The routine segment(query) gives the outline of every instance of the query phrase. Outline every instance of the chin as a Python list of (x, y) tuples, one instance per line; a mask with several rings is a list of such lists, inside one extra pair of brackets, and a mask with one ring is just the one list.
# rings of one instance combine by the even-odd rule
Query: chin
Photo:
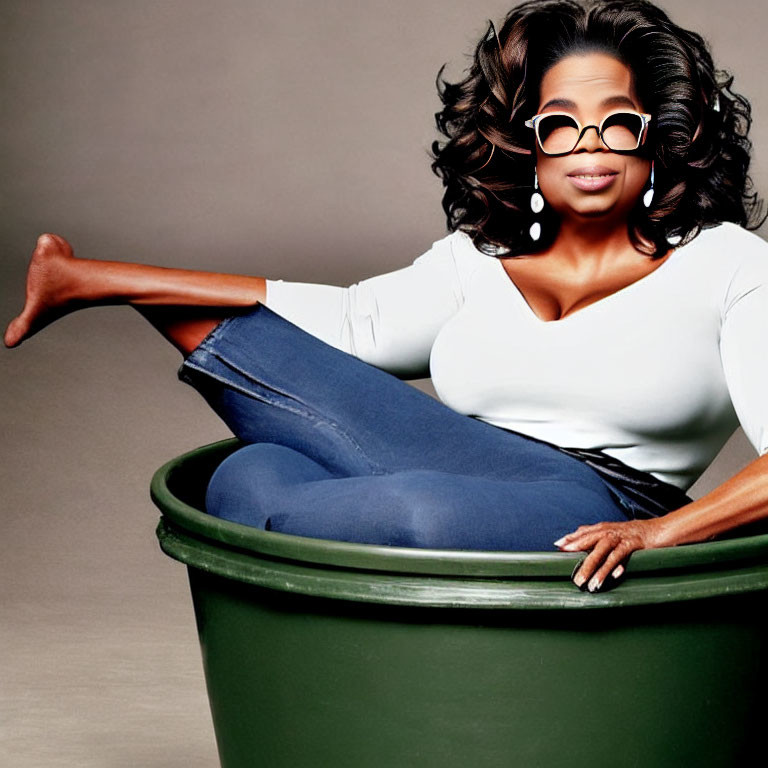
[(597, 202), (591, 205), (572, 209), (572, 214), (588, 219), (598, 218), (614, 214), (616, 210), (615, 203), (607, 203), (599, 204)]

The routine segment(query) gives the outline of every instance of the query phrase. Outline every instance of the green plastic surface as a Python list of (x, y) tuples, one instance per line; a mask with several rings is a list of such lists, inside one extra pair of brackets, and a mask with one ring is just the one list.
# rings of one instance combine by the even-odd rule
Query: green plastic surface
[(768, 710), (764, 694), (768, 677), (766, 629), (768, 536), (758, 536), (634, 553), (624, 583), (608, 593), (581, 593), (569, 579), (579, 555), (406, 549), (311, 539), (253, 529), (209, 517), (200, 508), (212, 469), (239, 443), (230, 440), (197, 449), (162, 466), (152, 479), (152, 497), (164, 513), (156, 530), (162, 549), (187, 565), (216, 737), (223, 768), (509, 768), (592, 768), (616, 764), (652, 768), (728, 768), (748, 764), (762, 749), (762, 729)]

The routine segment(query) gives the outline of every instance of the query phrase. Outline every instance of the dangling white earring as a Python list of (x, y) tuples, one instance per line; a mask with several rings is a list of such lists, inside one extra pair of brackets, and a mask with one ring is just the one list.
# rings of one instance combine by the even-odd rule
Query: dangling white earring
[[(530, 202), (531, 210), (536, 214), (540, 213), (544, 207), (544, 201), (543, 197), (538, 190), (538, 184), (537, 171), (535, 167), (534, 172), (534, 192), (531, 197)], [(538, 221), (534, 221), (530, 228), (529, 233), (534, 242), (538, 240), (541, 234), (541, 225)]]
[(643, 197), (643, 203), (646, 208), (650, 207), (654, 194), (654, 161), (652, 161), (651, 171), (650, 178), (650, 187), (645, 193)]

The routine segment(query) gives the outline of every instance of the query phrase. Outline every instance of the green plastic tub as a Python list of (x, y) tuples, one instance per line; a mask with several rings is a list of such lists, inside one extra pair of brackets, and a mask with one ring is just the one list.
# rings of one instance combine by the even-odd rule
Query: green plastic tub
[(607, 593), (581, 593), (569, 579), (580, 554), (430, 550), (344, 543), (264, 531), (210, 517), (202, 511), (203, 492), (214, 467), (240, 443), (230, 439), (186, 453), (161, 467), (152, 480), (152, 497), (163, 513), (156, 533), (164, 553), (187, 565), (219, 754), (223, 768), (319, 768), (497, 768), (599, 768), (613, 765), (649, 768), (753, 765), (753, 755), (764, 755), (763, 727), (766, 720), (766, 614), (768, 534), (634, 553), (623, 583)]

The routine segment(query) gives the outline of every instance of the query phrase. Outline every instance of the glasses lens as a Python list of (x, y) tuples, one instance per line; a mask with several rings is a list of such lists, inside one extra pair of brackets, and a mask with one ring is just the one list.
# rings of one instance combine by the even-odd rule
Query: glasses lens
[(642, 118), (638, 114), (620, 112), (609, 116), (603, 123), (603, 140), (608, 147), (613, 150), (631, 150), (637, 148), (643, 126)]
[(545, 115), (538, 120), (538, 134), (541, 147), (544, 152), (551, 153), (569, 152), (574, 148), (578, 138), (578, 126), (574, 119), (565, 115)]

